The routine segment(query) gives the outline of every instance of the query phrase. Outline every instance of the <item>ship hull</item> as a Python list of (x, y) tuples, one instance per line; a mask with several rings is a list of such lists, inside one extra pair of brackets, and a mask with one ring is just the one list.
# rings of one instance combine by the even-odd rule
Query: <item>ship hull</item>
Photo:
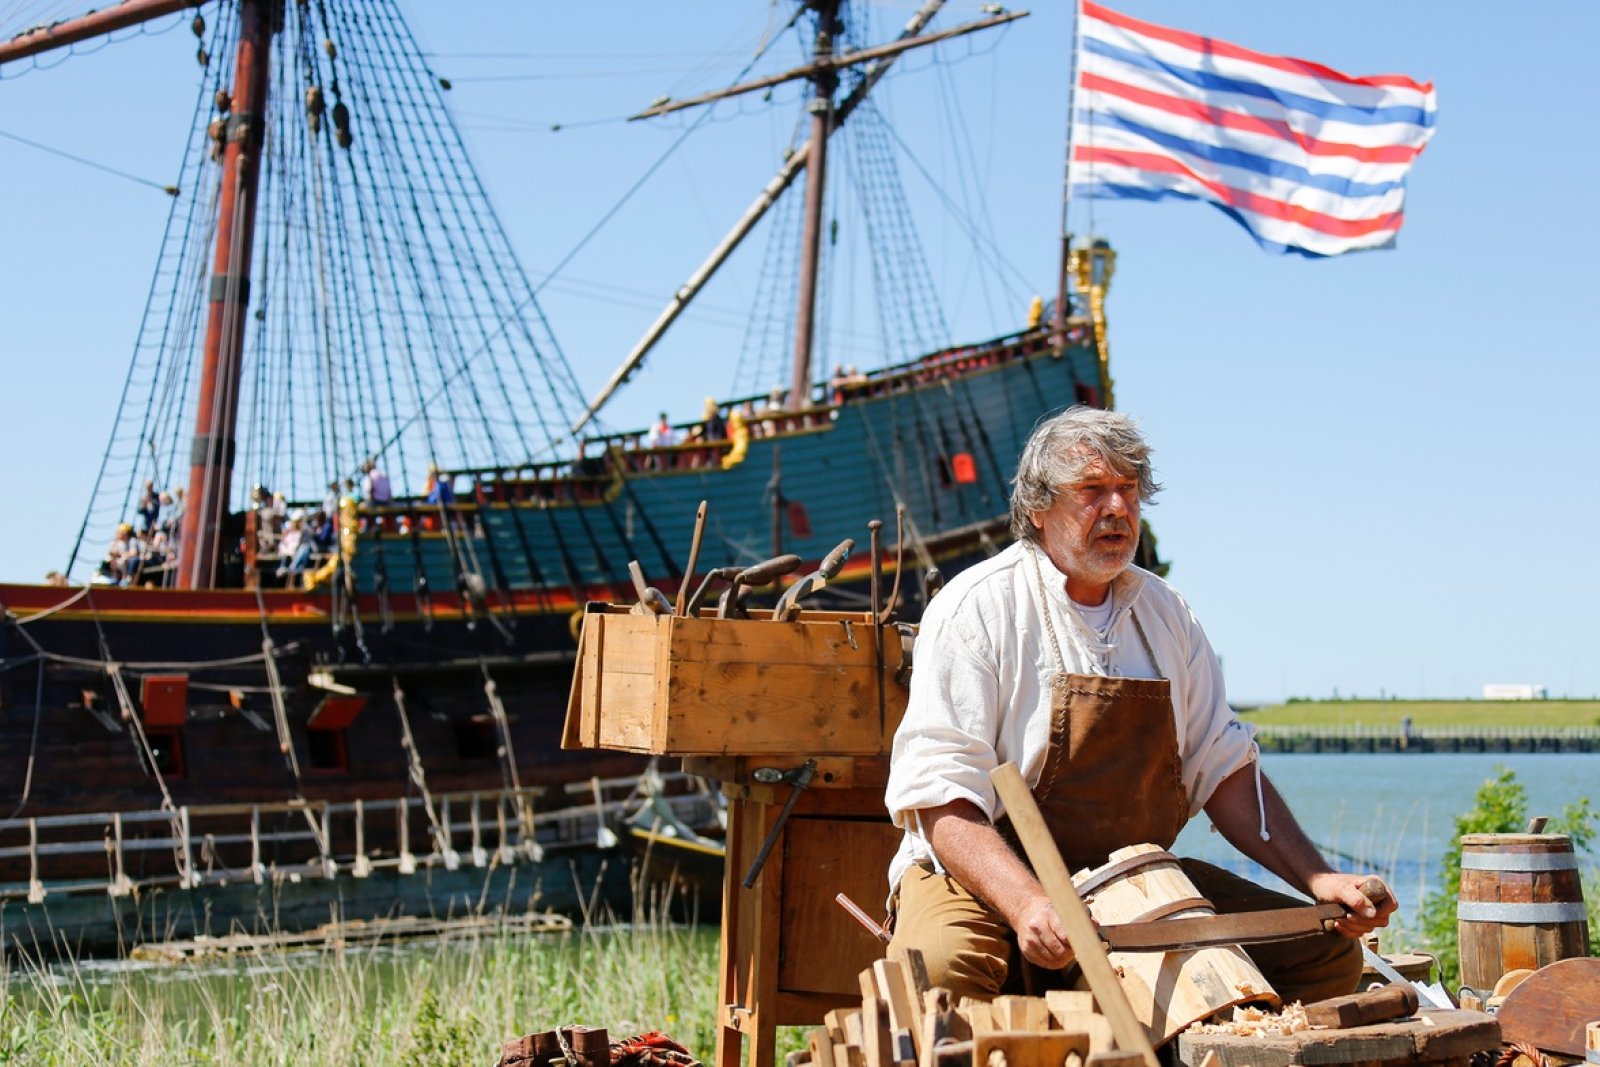
[[(594, 803), (584, 784), (641, 770), (637, 756), (560, 748), (579, 622), (586, 600), (633, 600), (630, 560), (670, 597), (678, 592), (700, 500), (710, 511), (696, 570), (747, 565), (784, 551), (816, 562), (847, 536), (866, 548), (868, 519), (886, 520), (883, 597), (898, 576), (900, 618), (920, 613), (919, 573), (935, 563), (947, 574), (996, 551), (1006, 539), (1009, 480), (1019, 448), (1040, 416), (1099, 397), (1098, 355), (1080, 327), (1062, 344), (1043, 330), (942, 354), (867, 379), (807, 412), (767, 416), (746, 440), (655, 450), (609, 440), (602, 457), (532, 474), (515, 468), (471, 474), (472, 494), (449, 508), (404, 501), (366, 511), (342, 572), (314, 589), (257, 588), (208, 591), (101, 587), (0, 586), (0, 783), (0, 893), (38, 908), (65, 888), (146, 884), (217, 893), (242, 870), (266, 886), (280, 870), (322, 871), (328, 891), (357, 853), (394, 866), (434, 871), (454, 849), (533, 863), (542, 848), (529, 818)], [(819, 605), (864, 607), (869, 599), (870, 554), (861, 550), (828, 587)], [(166, 812), (166, 816), (111, 826), (113, 812)], [(111, 926), (157, 929), (159, 919), (121, 916)], [(66, 839), (58, 850), (40, 847), (40, 826)], [(439, 817), (437, 797), (455, 796), (457, 817)], [(383, 804), (400, 814), (374, 821), (363, 807)], [(896, 546), (896, 512), (907, 517)], [(270, 569), (252, 561), (267, 586)]]

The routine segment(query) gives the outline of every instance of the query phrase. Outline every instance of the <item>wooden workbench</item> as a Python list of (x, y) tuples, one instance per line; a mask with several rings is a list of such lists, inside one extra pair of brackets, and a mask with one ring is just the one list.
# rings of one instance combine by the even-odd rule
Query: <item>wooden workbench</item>
[(1339, 1065), (1343, 1067), (1423, 1067), (1465, 1067), (1474, 1053), (1500, 1049), (1500, 1026), (1492, 1015), (1472, 1011), (1425, 1009), (1414, 1019), (1340, 1030), (1309, 1030), (1282, 1037), (1269, 1037), (1184, 1033), (1177, 1038), (1178, 1061), (1186, 1067), (1199, 1067), (1209, 1053), (1216, 1053), (1220, 1067), (1290, 1067), (1294, 1065)]
[(761, 785), (752, 778), (756, 768), (794, 769), (767, 758), (684, 759), (685, 771), (720, 780), (730, 802), (719, 977), (716, 1067), (769, 1067), (775, 1059), (775, 1028), (780, 1025), (820, 1024), (826, 1011), (860, 1005), (859, 973), (884, 954), (882, 945), (835, 903), (836, 894), (843, 892), (870, 914), (881, 918), (887, 890), (887, 867), (901, 836), (888, 819), (882, 800), (889, 759), (882, 757), (820, 757), (814, 782), (803, 792), (751, 890), (741, 884), (789, 797), (789, 785)]
[[(749, 620), (633, 614), (627, 606), (590, 604), (586, 609), (563, 743), (567, 747), (598, 747), (682, 757), (685, 771), (718, 781), (729, 801), (716, 1050), (717, 1067), (772, 1067), (777, 1025), (820, 1024), (827, 1010), (860, 1004), (859, 973), (882, 955), (883, 946), (834, 901), (843, 892), (870, 915), (883, 916), (888, 865), (901, 836), (888, 819), (883, 800), (891, 741), (907, 702), (904, 644), (893, 627), (879, 626), (868, 612), (803, 611), (799, 620), (777, 623), (757, 608)], [(799, 770), (810, 758), (817, 764), (751, 890), (741, 885), (793, 792), (788, 780), (769, 780)]]

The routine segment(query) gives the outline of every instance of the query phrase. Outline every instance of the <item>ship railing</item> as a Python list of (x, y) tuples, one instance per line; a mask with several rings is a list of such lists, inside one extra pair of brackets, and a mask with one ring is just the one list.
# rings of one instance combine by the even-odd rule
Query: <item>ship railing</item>
[[(617, 842), (611, 828), (639, 801), (639, 777), (594, 779), (560, 790), (554, 808), (540, 810), (545, 788), (434, 793), (432, 813), (421, 797), (245, 804), (184, 805), (175, 809), (50, 815), (0, 820), (0, 901), (21, 898), (35, 904), (54, 894), (104, 893), (117, 898), (154, 886), (189, 888), (247, 882), (262, 884), (344, 876), (363, 878), (385, 869), (408, 875), (421, 869), (506, 866), (541, 860), (546, 849), (607, 847)], [(715, 803), (701, 783), (682, 775), (657, 776), (663, 796), (690, 821), (707, 818)]]

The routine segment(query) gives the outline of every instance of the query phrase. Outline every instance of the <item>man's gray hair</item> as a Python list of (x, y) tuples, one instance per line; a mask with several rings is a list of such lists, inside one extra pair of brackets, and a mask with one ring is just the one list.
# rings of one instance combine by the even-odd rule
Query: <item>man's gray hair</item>
[(1074, 407), (1039, 424), (1030, 436), (1019, 459), (1011, 497), (1011, 533), (1018, 540), (1038, 542), (1042, 534), (1030, 517), (1051, 507), (1060, 488), (1078, 481), (1090, 463), (1098, 457), (1118, 475), (1137, 478), (1141, 503), (1149, 503), (1161, 487), (1154, 479), (1150, 458), (1152, 450), (1139, 431), (1137, 421), (1124, 414), (1088, 407)]

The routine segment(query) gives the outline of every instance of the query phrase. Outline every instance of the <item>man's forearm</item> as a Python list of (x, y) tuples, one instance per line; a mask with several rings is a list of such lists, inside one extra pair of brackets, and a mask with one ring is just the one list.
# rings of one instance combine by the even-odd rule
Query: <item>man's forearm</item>
[[(1340, 903), (1348, 912), (1335, 926), (1344, 936), (1360, 937), (1387, 923), (1389, 915), (1397, 908), (1397, 902), (1386, 886), (1383, 901), (1375, 906), (1366, 893), (1364, 876), (1336, 871), (1305, 833), (1265, 774), (1261, 779), (1260, 808), (1255, 787), (1255, 766), (1249, 763), (1221, 783), (1204, 808), (1215, 826), (1237, 849), (1315, 900)], [(1264, 807), (1269, 840), (1261, 838), (1261, 812)]]
[(1034, 875), (977, 807), (965, 800), (921, 811), (923, 828), (940, 863), (967, 890), (1001, 913), (1014, 928), (1017, 914), (1030, 899), (1045, 898), (1044, 890)]
[(1304, 832), (1268, 778), (1262, 774), (1260, 801), (1264, 804), (1269, 841), (1261, 838), (1261, 809), (1258, 805), (1253, 765), (1247, 765), (1222, 781), (1204, 808), (1219, 832), (1238, 850), (1302, 892), (1312, 894), (1310, 879), (1333, 870), (1320, 851)]
[(943, 866), (966, 890), (993, 907), (1016, 934), (1019, 949), (1028, 960), (1042, 967), (1061, 968), (1072, 960), (1063, 926), (1041, 884), (980, 810), (971, 802), (962, 800), (920, 811), (923, 830)]

